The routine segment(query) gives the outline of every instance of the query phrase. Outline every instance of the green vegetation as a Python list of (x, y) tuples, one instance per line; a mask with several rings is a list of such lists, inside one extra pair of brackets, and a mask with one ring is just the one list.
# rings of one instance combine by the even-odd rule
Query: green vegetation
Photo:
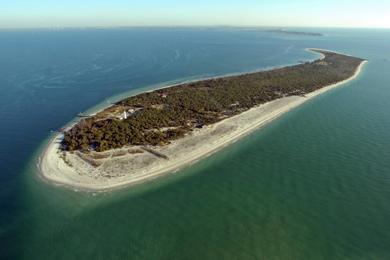
[[(63, 149), (70, 151), (77, 150), (90, 150), (103, 151), (128, 145), (163, 145), (183, 136), (195, 128), (214, 123), (247, 110), (257, 105), (286, 96), (297, 95), (303, 95), (323, 87), (346, 79), (352, 76), (363, 60), (357, 58), (330, 52), (317, 50), (317, 52), (324, 54), (326, 58), (312, 62), (267, 71), (206, 80), (184, 84), (137, 95), (123, 100), (92, 117), (83, 119), (71, 129), (64, 134), (64, 138), (62, 143)], [(120, 119), (117, 115), (130, 110), (128, 118)]]

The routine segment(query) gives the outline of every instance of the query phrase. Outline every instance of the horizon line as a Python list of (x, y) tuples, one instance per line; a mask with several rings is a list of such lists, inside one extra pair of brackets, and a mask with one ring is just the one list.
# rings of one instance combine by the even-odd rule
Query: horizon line
[(265, 28), (277, 28), (281, 29), (284, 28), (288, 28), (317, 29), (360, 29), (389, 30), (390, 27), (380, 27), (340, 26), (306, 26), (298, 25), (300, 26), (292, 25), (288, 25), (282, 26), (272, 25), (266, 26), (268, 25), (123, 25), (103, 26), (97, 25), (95, 26), (50, 26), (28, 27), (0, 27), (0, 30), (45, 30), (78, 29), (106, 29), (137, 28), (239, 28), (246, 29)]

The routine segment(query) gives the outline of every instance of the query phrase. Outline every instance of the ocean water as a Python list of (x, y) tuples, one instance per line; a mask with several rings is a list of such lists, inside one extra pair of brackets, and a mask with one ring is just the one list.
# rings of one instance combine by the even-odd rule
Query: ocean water
[[(136, 29), (78, 30), (40, 30), (0, 31), (0, 259), (390, 259), (390, 30), (370, 30), (318, 29), (325, 37), (285, 35), (233, 28), (140, 28)], [(52, 129), (57, 129), (73, 119), (78, 112), (85, 111), (97, 104), (106, 105), (124, 95), (144, 89), (200, 78), (269, 68), (317, 58), (315, 54), (304, 51), (308, 47), (324, 48), (347, 53), (370, 60), (358, 79), (318, 97), (218, 153), (186, 169), (149, 183), (109, 193), (84, 193), (53, 186), (38, 178), (37, 162)]]

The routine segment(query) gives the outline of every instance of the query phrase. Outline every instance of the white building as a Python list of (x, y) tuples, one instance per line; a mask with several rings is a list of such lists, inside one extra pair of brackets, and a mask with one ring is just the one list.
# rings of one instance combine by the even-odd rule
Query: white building
[(119, 117), (120, 120), (124, 120), (128, 118), (128, 116), (127, 111), (122, 112), (124, 113)]

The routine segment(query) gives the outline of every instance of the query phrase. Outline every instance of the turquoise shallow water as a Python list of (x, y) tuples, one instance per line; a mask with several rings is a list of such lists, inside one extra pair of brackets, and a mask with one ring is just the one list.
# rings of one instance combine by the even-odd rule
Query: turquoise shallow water
[[(9, 259), (287, 259), (390, 259), (390, 135), (390, 75), (390, 30), (321, 30), (326, 37), (289, 36), (234, 29), (127, 29), (123, 30), (49, 31), (0, 32), (0, 67), (3, 71), (0, 77), (0, 116), (3, 122), (0, 128), (0, 258)], [(143, 185), (110, 193), (98, 194), (69, 191), (46, 184), (37, 177), (36, 161), (50, 129), (56, 129), (72, 119), (77, 112), (84, 111), (98, 103), (110, 102), (110, 96), (160, 83), (279, 66), (314, 58), (313, 54), (303, 51), (307, 47), (325, 48), (348, 53), (370, 60), (358, 79), (310, 101), (260, 130), (207, 159), (174, 175)]]

